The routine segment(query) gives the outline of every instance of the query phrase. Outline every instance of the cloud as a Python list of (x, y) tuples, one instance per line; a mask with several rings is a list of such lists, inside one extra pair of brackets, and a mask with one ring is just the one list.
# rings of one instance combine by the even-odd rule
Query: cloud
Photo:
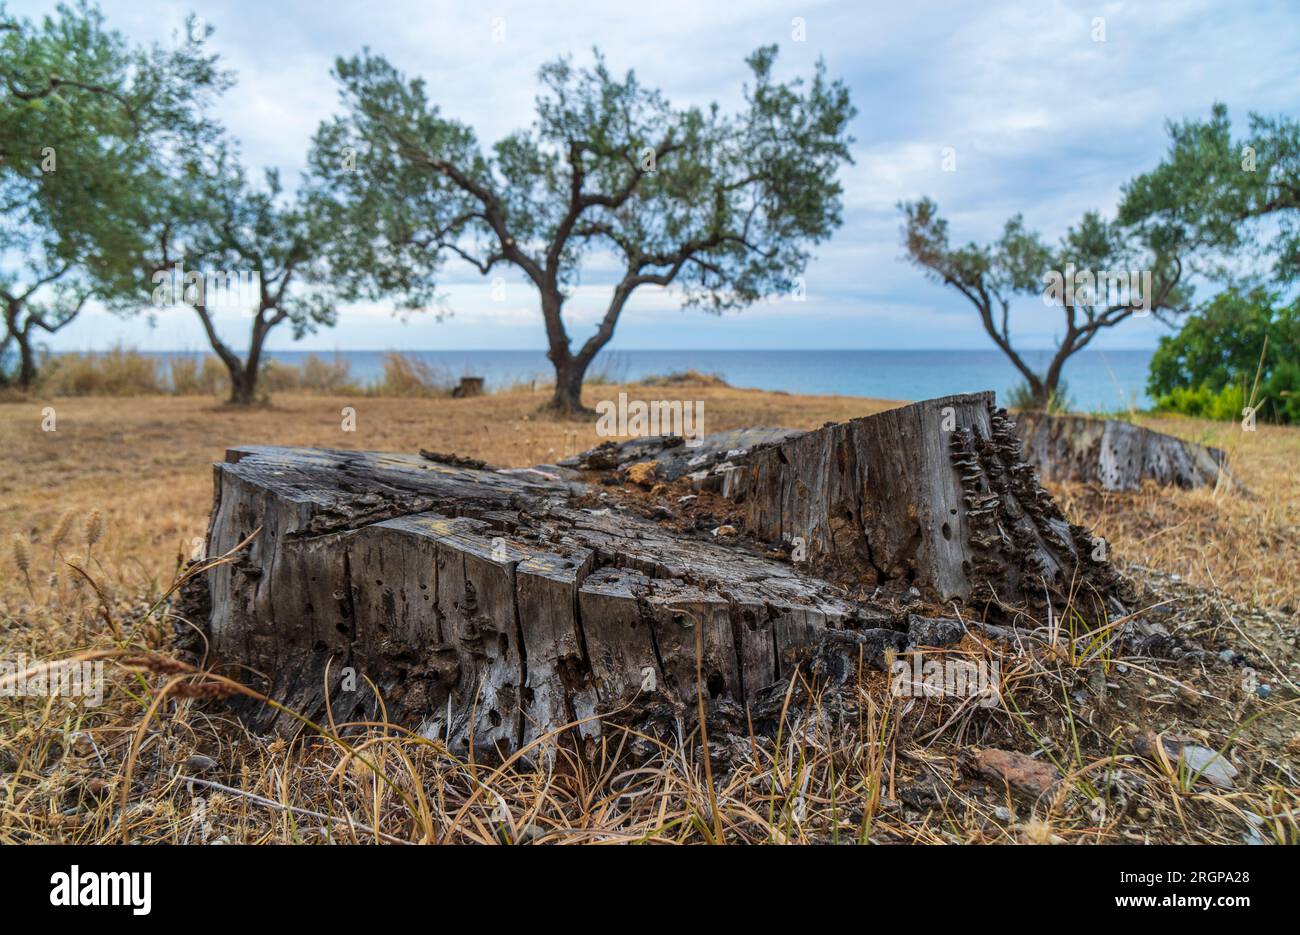
[[(956, 240), (989, 238), (1017, 211), (1052, 240), (1089, 208), (1112, 212), (1123, 181), (1155, 164), (1166, 149), (1165, 120), (1205, 115), (1214, 100), (1225, 100), (1239, 122), (1250, 108), (1272, 113), (1292, 107), (1300, 73), (1300, 20), (1291, 1), (1141, 3), (1022, 0), (985, 5), (924, 1), (898, 5), (834, 2), (702, 4), (695, 0), (659, 0), (652, 4), (494, 2), (490, 6), (446, 0), (355, 4), (211, 0), (202, 13), (217, 30), (213, 46), (239, 74), (239, 83), (218, 110), (254, 167), (277, 166), (293, 181), (317, 124), (337, 110), (337, 88), (329, 72), (335, 58), (369, 47), (427, 85), (443, 112), (473, 126), (484, 145), (531, 121), (538, 66), (562, 54), (587, 62), (597, 45), (617, 72), (630, 68), (675, 103), (737, 105), (747, 73), (743, 59), (756, 45), (778, 42), (782, 75), (806, 74), (818, 57), (849, 84), (859, 114), (853, 123), (855, 165), (844, 170), (844, 224), (806, 271), (810, 301), (796, 310), (766, 305), (721, 319), (679, 310), (671, 296), (658, 292), (636, 296), (615, 339), (685, 347), (767, 341), (772, 346), (930, 346), (937, 340), (983, 349), (990, 346), (960, 297), (933, 284), (901, 259), (895, 203), (928, 194), (940, 203)], [(517, 275), (507, 276), (509, 301), (493, 302), (490, 285), (469, 268), (449, 261), (446, 291), (453, 318), (439, 325), (427, 317), (402, 326), (385, 305), (348, 308), (337, 328), (304, 342), (304, 347), (460, 344), (469, 347), (543, 347), (537, 304)], [(56, 347), (77, 348), (112, 339), (156, 347), (161, 339), (203, 346), (196, 322), (171, 317), (155, 326), (92, 312), (57, 337)], [(183, 16), (164, 0), (107, 0), (108, 21), (137, 40), (167, 41)], [(607, 258), (595, 257), (569, 307), (572, 334), (588, 334), (617, 273)], [(1027, 309), (1016, 317), (1027, 341), (1051, 344), (1052, 322)], [(1156, 326), (1136, 323), (1104, 339), (1135, 346), (1154, 343)], [(10, 0), (13, 13), (40, 16), (47, 2)], [(943, 147), (956, 150), (956, 172), (943, 171)], [(803, 18), (807, 41), (792, 42), (793, 18)], [(1097, 17), (1104, 19), (1104, 41), (1098, 41)]]

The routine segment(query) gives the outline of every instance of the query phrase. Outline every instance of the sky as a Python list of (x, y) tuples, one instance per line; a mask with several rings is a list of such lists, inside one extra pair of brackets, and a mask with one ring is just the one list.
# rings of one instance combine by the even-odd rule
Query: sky
[[(927, 195), (937, 200), (955, 242), (990, 240), (1015, 213), (1053, 242), (1088, 209), (1113, 216), (1123, 183), (1158, 163), (1167, 146), (1165, 121), (1205, 117), (1216, 100), (1226, 103), (1238, 128), (1249, 111), (1295, 114), (1300, 82), (1300, 4), (1295, 0), (1056, 2), (770, 2), (766, 0), (534, 3), (383, 0), (371, 3), (234, 0), (178, 4), (141, 0), (102, 2), (109, 23), (136, 42), (169, 42), (191, 11), (216, 30), (208, 41), (239, 80), (213, 113), (240, 142), (249, 167), (278, 167), (287, 180), (301, 172), (313, 131), (340, 107), (332, 62), (370, 47), (409, 75), (425, 77), (431, 98), (445, 114), (473, 126), (483, 146), (532, 121), (538, 66), (563, 54), (587, 63), (598, 46), (615, 71), (631, 70), (677, 105), (718, 103), (735, 110), (748, 74), (744, 58), (761, 44), (779, 44), (778, 78), (810, 75), (818, 57), (848, 86), (858, 114), (851, 126), (854, 164), (843, 170), (843, 225), (816, 253), (805, 274), (806, 301), (766, 303), (720, 317), (681, 307), (669, 291), (641, 289), (625, 311), (610, 349), (790, 348), (957, 349), (992, 347), (965, 298), (930, 281), (902, 259), (897, 202)], [(447, 262), (443, 289), (451, 316), (395, 317), (391, 305), (366, 303), (341, 309), (338, 326), (294, 342), (287, 329), (268, 340), (272, 349), (544, 349), (545, 341), (535, 295), (518, 276), (508, 277), (504, 301), (492, 301), (491, 284), (468, 265)], [(50, 343), (57, 350), (89, 350), (118, 343), (146, 350), (198, 350), (207, 346), (196, 315), (179, 308), (124, 319), (92, 307)], [(575, 346), (594, 329), (617, 273), (597, 257), (565, 311)], [(1025, 348), (1050, 348), (1060, 332), (1060, 312), (1028, 298), (1012, 314), (1013, 339)], [(1092, 342), (1100, 349), (1153, 347), (1164, 328), (1148, 318), (1130, 321)], [(232, 309), (219, 316), (218, 330), (236, 348), (246, 346), (247, 321)], [(8, 0), (11, 13), (38, 17), (53, 4)]]

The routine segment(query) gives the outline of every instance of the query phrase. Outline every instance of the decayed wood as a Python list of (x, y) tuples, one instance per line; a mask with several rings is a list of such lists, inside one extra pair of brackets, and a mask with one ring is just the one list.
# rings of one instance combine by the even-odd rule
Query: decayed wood
[(750, 427), (709, 434), (688, 445), (682, 436), (652, 436), (620, 442), (611, 441), (560, 462), (564, 466), (589, 470), (604, 470), (617, 468), (652, 459), (656, 465), (656, 480), (672, 481), (686, 475), (705, 474), (718, 465), (745, 457), (752, 449), (776, 443), (804, 433), (797, 430), (781, 428)]
[(1077, 482), (1096, 483), (1110, 491), (1135, 491), (1148, 479), (1160, 485), (1188, 488), (1214, 486), (1222, 480), (1232, 483), (1223, 450), (1186, 441), (1126, 422), (1031, 412), (1017, 414), (1018, 434), (1023, 443), (1025, 459), (1039, 470), (1044, 479), (1054, 482)]
[[(664, 711), (690, 712), (700, 691), (709, 705), (746, 704), (771, 696), (813, 648), (830, 646), (866, 664), (882, 665), (887, 653), (953, 631), (953, 625), (925, 626), (896, 606), (863, 598), (878, 584), (912, 584), (932, 597), (1026, 606), (1067, 581), (1113, 602), (1113, 571), (1085, 555), (1083, 531), (1068, 526), (1017, 455), (1019, 443), (989, 394), (936, 400), (804, 434), (775, 430), (723, 433), (684, 453), (663, 439), (578, 460), (605, 471), (646, 456), (660, 460), (664, 479), (722, 493), (743, 515), (741, 535), (716, 537), (646, 515), (673, 515), (667, 508), (643, 509), (566, 466), (506, 471), (452, 456), (255, 447), (234, 449), (217, 466), (207, 554), (224, 554), (252, 536), (237, 558), (195, 578), (208, 592), (183, 601), (202, 633), (209, 662), (228, 668), (295, 712), (336, 722), (382, 714), (459, 748), (515, 749), (572, 722), (581, 737), (598, 737), (605, 721), (649, 700)], [(294, 731), (299, 722), (269, 706), (248, 706), (245, 714), (254, 727)], [(769, 543), (803, 536), (811, 565), (782, 560)]]
[[(240, 560), (208, 572), (210, 615), (206, 629), (212, 662), (237, 664), (279, 702), (309, 716), (327, 709), (336, 721), (377, 711), (371, 679), (390, 717), (457, 745), (516, 746), (571, 721), (595, 718), (651, 691), (684, 705), (695, 696), (695, 626), (703, 633), (703, 673), (709, 695), (741, 701), (782, 678), (814, 633), (881, 616), (841, 600), (829, 584), (800, 574), (788, 564), (675, 535), (635, 515), (571, 505), (582, 485), (462, 467), (407, 455), (246, 447), (216, 466), (216, 496), (208, 553), (219, 555), (259, 529)], [(265, 708), (248, 712), (255, 726), (296, 729), (293, 718)], [(596, 735), (600, 723), (591, 719), (581, 732)]]
[(844, 571), (876, 584), (903, 582), (938, 600), (994, 601), (1015, 606), (1039, 604), (1051, 593), (1088, 593), (1099, 609), (1118, 609), (1117, 577), (1086, 529), (1069, 524), (1020, 456), (1020, 445), (1006, 411), (995, 407), (992, 392), (938, 398), (831, 426), (752, 452), (724, 482), (723, 493), (743, 504), (746, 528), (766, 540), (798, 543), (814, 569)]

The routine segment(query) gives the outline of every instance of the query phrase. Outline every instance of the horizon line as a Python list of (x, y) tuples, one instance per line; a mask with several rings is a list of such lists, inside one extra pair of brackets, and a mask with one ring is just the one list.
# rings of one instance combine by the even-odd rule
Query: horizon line
[[(599, 354), (637, 353), (642, 352), (675, 353), (760, 352), (770, 353), (861, 352), (893, 352), (956, 353), (979, 352), (1003, 354), (998, 348), (930, 348), (922, 347), (892, 348), (888, 347), (834, 348), (703, 348), (630, 348), (604, 349)], [(263, 348), (263, 353), (527, 353), (547, 354), (545, 348), (345, 348), (293, 348), (285, 349)], [(147, 354), (195, 353), (216, 353), (210, 348), (186, 348), (142, 349), (130, 347), (111, 346), (102, 349), (70, 350), (51, 350), (52, 354), (81, 353), (106, 353), (118, 350)], [(1084, 348), (1072, 355), (1096, 353), (1155, 352), (1155, 347), (1127, 347), (1123, 348)], [(1020, 353), (1055, 352), (1057, 347), (1028, 347), (1019, 349)]]

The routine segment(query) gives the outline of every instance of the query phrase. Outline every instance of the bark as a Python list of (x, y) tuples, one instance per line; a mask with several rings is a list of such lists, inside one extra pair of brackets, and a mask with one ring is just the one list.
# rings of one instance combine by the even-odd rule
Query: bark
[[(1015, 456), (1019, 446), (985, 395), (942, 399), (793, 437), (781, 430), (723, 434), (679, 465), (684, 449), (661, 441), (659, 456), (679, 469), (679, 485), (713, 475), (743, 515), (742, 535), (714, 537), (687, 526), (677, 497), (619, 491), (602, 500), (592, 474), (562, 467), (501, 471), (453, 457), (261, 447), (232, 449), (216, 470), (207, 555), (219, 556), (250, 540), (232, 559), (193, 579), (207, 594), (187, 593), (182, 604), (204, 639), (193, 646), (304, 716), (342, 721), (381, 715), (447, 742), (453, 748), (516, 749), (569, 724), (588, 742), (646, 705), (687, 718), (701, 693), (710, 709), (739, 711), (780, 694), (796, 669), (829, 644), (853, 655), (840, 669), (881, 664), (925, 628), (885, 597), (871, 597), (875, 585), (916, 585), (937, 597), (1032, 606), (1059, 573), (1114, 603), (1113, 571), (1078, 555), (1078, 538)], [(296, 731), (300, 723), (268, 706), (247, 705), (243, 713), (255, 728)], [(765, 544), (796, 533), (807, 537), (811, 564), (794, 564)], [(956, 415), (953, 432), (940, 427), (946, 406)], [(697, 678), (696, 631), (703, 650)]]
[(586, 364), (566, 353), (563, 357), (554, 356), (556, 379), (555, 390), (547, 409), (560, 417), (570, 418), (588, 415), (591, 411), (582, 404), (581, 393), (586, 371)]
[(245, 407), (255, 404), (257, 400), (257, 384), (260, 373), (260, 361), (265, 340), (271, 329), (283, 316), (279, 313), (272, 319), (264, 318), (267, 308), (264, 304), (253, 320), (247, 359), (242, 359), (219, 338), (208, 310), (203, 305), (195, 305), (195, 311), (203, 325), (211, 347), (227, 368), (231, 386), (228, 401), (229, 405)]
[(1079, 609), (1086, 618), (1114, 610), (1122, 603), (1113, 569), (1094, 558), (1093, 538), (1087, 531), (1068, 522), (1020, 456), (1020, 445), (1005, 411), (995, 407), (992, 392), (934, 399), (825, 428), (754, 452), (729, 475), (722, 492), (743, 504), (745, 527), (768, 542), (800, 540), (813, 569), (875, 585), (904, 584), (939, 602), (959, 601), (1039, 608), (1052, 596), (1060, 603), (1081, 585), (1090, 593)]
[[(568, 504), (582, 486), (547, 475), (508, 474), (438, 463), (415, 456), (294, 449), (234, 448), (216, 469), (216, 494), (207, 554), (222, 554), (256, 531), (240, 559), (207, 572), (211, 618), (201, 622), (213, 660), (270, 676), (261, 689), (298, 711), (320, 713), (328, 696), (335, 720), (376, 712), (374, 694), (361, 675), (374, 680), (390, 716), (463, 749), (470, 745), (512, 747), (572, 721), (612, 712), (646, 693), (684, 706), (694, 700), (694, 626), (703, 626), (703, 668), (709, 696), (742, 700), (791, 671), (794, 650), (814, 632), (879, 616), (828, 595), (830, 587), (783, 564), (706, 541), (686, 540), (634, 515), (592, 512)], [(249, 714), (256, 726), (294, 730), (295, 720), (262, 708)], [(580, 733), (594, 737), (601, 727), (592, 721)]]
[(24, 317), (25, 299), (21, 297), (5, 297), (5, 310), (6, 346), (11, 339), (18, 347), (19, 365), (15, 377), (18, 388), (24, 391), (30, 391), (36, 379), (37, 373), (36, 355), (32, 339), (32, 334), (36, 321), (33, 317)]
[(18, 387), (24, 391), (30, 390), (36, 379), (37, 371), (35, 351), (32, 345), (31, 334), (31, 321), (15, 332), (15, 339), (19, 349), (20, 357), (20, 363), (18, 377)]
[(1017, 416), (1017, 432), (1023, 444), (1025, 460), (1038, 469), (1045, 480), (1056, 482), (1096, 483), (1108, 491), (1137, 491), (1145, 479), (1163, 486), (1176, 486), (1187, 489), (1217, 485), (1221, 480), (1236, 484), (1228, 470), (1226, 453), (1219, 449), (1203, 446), (1118, 420), (1101, 420), (1078, 416), (1055, 416), (1042, 413), (1022, 413)]

